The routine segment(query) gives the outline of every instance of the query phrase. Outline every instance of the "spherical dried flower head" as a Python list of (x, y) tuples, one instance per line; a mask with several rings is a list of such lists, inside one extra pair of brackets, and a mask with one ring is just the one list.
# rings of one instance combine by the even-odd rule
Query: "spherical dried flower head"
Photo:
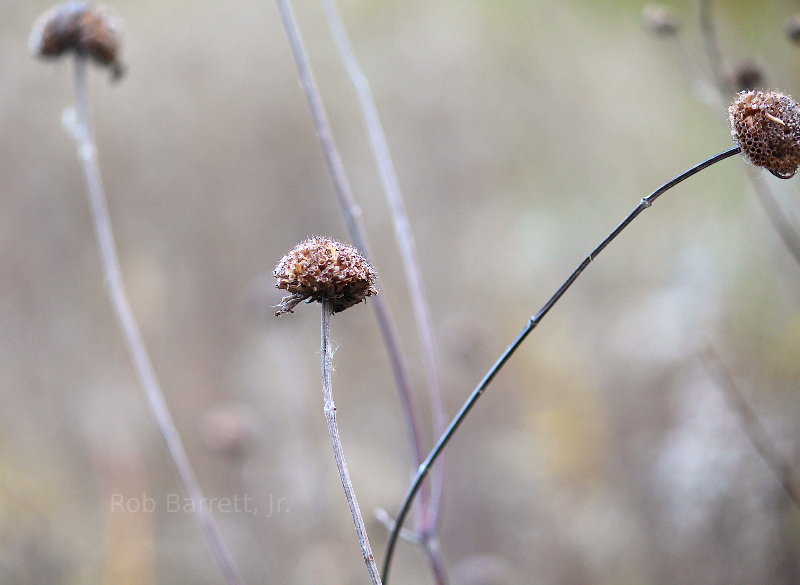
[(728, 109), (733, 139), (740, 146), (743, 156), (756, 166), (764, 167), (777, 177), (787, 179), (793, 176), (800, 165), (800, 106), (790, 96), (777, 92), (748, 91), (740, 93)]
[(276, 316), (289, 312), (301, 301), (330, 301), (334, 312), (340, 312), (376, 293), (374, 285), (376, 274), (373, 268), (354, 247), (323, 237), (313, 237), (298, 244), (281, 259), (273, 273), (277, 280), (276, 287), (293, 293), (282, 299)]
[(79, 1), (70, 1), (56, 5), (37, 20), (30, 35), (29, 44), (30, 49), (35, 55), (46, 58), (57, 58), (70, 51), (80, 56), (90, 58), (96, 63), (110, 68), (114, 79), (118, 79), (123, 74), (123, 67), (119, 60), (122, 31), (121, 21), (106, 8)]
[(671, 36), (676, 34), (678, 30), (678, 25), (671, 10), (667, 7), (663, 5), (652, 4), (644, 7), (642, 14), (642, 20), (646, 29), (655, 34), (661, 36)]

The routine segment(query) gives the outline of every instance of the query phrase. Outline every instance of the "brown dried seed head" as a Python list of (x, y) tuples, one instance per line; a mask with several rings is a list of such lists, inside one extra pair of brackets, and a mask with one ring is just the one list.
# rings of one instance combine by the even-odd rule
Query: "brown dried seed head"
[(370, 264), (354, 247), (323, 237), (312, 237), (298, 244), (281, 259), (273, 273), (277, 280), (276, 287), (292, 293), (283, 298), (276, 316), (289, 312), (299, 303), (305, 300), (320, 301), (326, 300), (332, 302), (333, 312), (340, 312), (376, 293), (375, 287), (376, 273)]
[(764, 73), (762, 68), (754, 62), (744, 62), (739, 65), (727, 75), (728, 80), (730, 85), (735, 88), (738, 92), (753, 90), (764, 84)]
[(35, 55), (46, 58), (57, 58), (70, 51), (78, 55), (90, 58), (98, 64), (110, 68), (115, 80), (122, 75), (123, 69), (119, 59), (122, 36), (122, 22), (106, 8), (82, 1), (70, 1), (56, 5), (37, 20), (30, 35), (29, 44), (30, 49)]
[(787, 179), (793, 176), (800, 165), (800, 106), (790, 96), (777, 92), (748, 91), (740, 93), (728, 109), (733, 139), (740, 147), (745, 158), (753, 164), (767, 169), (776, 177)]
[(660, 36), (671, 36), (677, 33), (678, 29), (678, 24), (671, 10), (666, 6), (659, 4), (646, 5), (643, 9), (642, 16), (643, 24), (648, 31)]

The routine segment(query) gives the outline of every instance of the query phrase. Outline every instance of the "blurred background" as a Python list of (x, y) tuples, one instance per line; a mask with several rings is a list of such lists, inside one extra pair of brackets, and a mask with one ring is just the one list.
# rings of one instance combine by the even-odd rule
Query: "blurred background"
[[(797, 584), (800, 580), (800, 516), (744, 433), (720, 383), (707, 373), (697, 353), (712, 345), (786, 461), (800, 467), (800, 271), (755, 196), (744, 160), (735, 156), (665, 194), (596, 261), (502, 371), (449, 447), (441, 545), (452, 583), (460, 585)], [(96, 134), (126, 284), (165, 392), (200, 479), (230, 547), (250, 584), (364, 583), (367, 579), (330, 450), (320, 397), (317, 306), (304, 306), (278, 320), (271, 315), (280, 297), (270, 273), (284, 252), (311, 233), (348, 241), (273, 2), (115, 0), (113, 7), (126, 23), (125, 76), (117, 85), (93, 67), (90, 83)], [(341, 9), (377, 99), (409, 209), (433, 316), (448, 412), (453, 414), (490, 365), (581, 259), (650, 191), (688, 167), (731, 146), (725, 106), (696, 74), (707, 69), (695, 1), (671, 1), (681, 39), (657, 37), (642, 25), (640, 0), (343, 1)], [(26, 50), (30, 26), (52, 4), (39, 0), (0, 0), (0, 582), (11, 584), (217, 584), (221, 582), (142, 396), (106, 296), (75, 147), (59, 120), (73, 100), (71, 62), (38, 62)], [(374, 511), (396, 511), (413, 469), (396, 392), (372, 310), (361, 305), (334, 318), (335, 394), (345, 452), (378, 559), (387, 536)], [(318, 2), (297, 2), (298, 17), (371, 239), (381, 294), (395, 314), (432, 443), (419, 348), (391, 225), (355, 99)], [(760, 68), (764, 86), (800, 94), (800, 51), (783, 30), (797, 2), (717, 1), (715, 20), (726, 62)], [(433, 583), (421, 550), (403, 542), (392, 575), (397, 583)], [(798, 227), (798, 185), (756, 171)]]

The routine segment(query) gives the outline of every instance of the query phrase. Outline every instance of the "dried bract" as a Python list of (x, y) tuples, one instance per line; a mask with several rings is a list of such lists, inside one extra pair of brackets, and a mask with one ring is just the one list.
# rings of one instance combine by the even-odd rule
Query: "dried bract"
[(753, 164), (765, 168), (777, 177), (784, 179), (792, 178), (800, 165), (800, 107), (790, 96), (777, 92), (748, 91), (740, 93), (728, 109), (733, 139), (739, 146), (745, 158)]
[(642, 14), (642, 22), (647, 30), (659, 36), (671, 36), (676, 34), (678, 30), (678, 24), (672, 12), (668, 7), (658, 4), (651, 4), (644, 7)]
[(289, 312), (299, 303), (305, 300), (314, 301), (330, 301), (334, 312), (340, 312), (376, 293), (375, 287), (376, 273), (370, 264), (354, 247), (323, 237), (313, 237), (298, 244), (281, 259), (273, 273), (277, 280), (276, 287), (292, 293), (283, 298), (276, 316)]
[(120, 20), (106, 8), (85, 2), (72, 1), (59, 4), (48, 11), (37, 20), (30, 35), (29, 44), (30, 49), (35, 55), (46, 58), (58, 58), (69, 51), (92, 60), (99, 65), (109, 67), (115, 80), (123, 74), (123, 66), (119, 60), (122, 40), (122, 25)]

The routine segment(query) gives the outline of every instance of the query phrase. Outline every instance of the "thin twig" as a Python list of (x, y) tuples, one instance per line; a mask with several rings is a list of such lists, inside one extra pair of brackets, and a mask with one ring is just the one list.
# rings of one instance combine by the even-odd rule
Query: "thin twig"
[(794, 506), (800, 509), (800, 495), (792, 466), (787, 462), (773, 445), (766, 431), (760, 422), (757, 415), (748, 403), (744, 395), (738, 387), (729, 371), (725, 368), (717, 352), (710, 345), (700, 355), (701, 361), (708, 374), (712, 378), (727, 400), (731, 409), (736, 413), (743, 431), (756, 451), (776, 476), (782, 488)]
[[(423, 366), (426, 376), (430, 404), (432, 409), (434, 434), (438, 437), (444, 429), (447, 422), (442, 390), (431, 314), (422, 282), (419, 259), (403, 195), (386, 136), (368, 80), (353, 49), (345, 26), (335, 0), (323, 0), (331, 30), (341, 57), (357, 95), (370, 143), (373, 156), (389, 208), (408, 286), (422, 353)], [(435, 534), (441, 509), (445, 465), (440, 464), (431, 479), (431, 496), (427, 506), (420, 507), (426, 514), (416, 529), (426, 537)], [(432, 547), (430, 553), (435, 556), (436, 552)]]
[(192, 502), (192, 507), (212, 554), (228, 585), (243, 585), (244, 582), (232, 557), (225, 546), (218, 526), (206, 504), (207, 500), (202, 492), (171, 415), (124, 288), (103, 185), (100, 174), (96, 148), (91, 127), (86, 76), (87, 65), (85, 56), (77, 55), (75, 59), (75, 78), (77, 119), (73, 130), (83, 171), (108, 295), (123, 334), (148, 405), (156, 421), (185, 490)]
[(733, 93), (733, 89), (725, 74), (725, 66), (714, 20), (711, 10), (711, 0), (699, 0), (699, 18), (700, 28), (705, 50), (716, 86), (724, 98), (725, 95)]
[(698, 164), (669, 181), (641, 200), (639, 204), (577, 267), (535, 315), (529, 320), (513, 342), (507, 348), (472, 392), (420, 467), (406, 494), (396, 518), (395, 525), (388, 543), (383, 568), (384, 583), (388, 583), (389, 571), (398, 535), (421, 483), (438, 457), (472, 408), (494, 378), (530, 333), (554, 306), (580, 275), (591, 263), (640, 213), (649, 208), (658, 197), (684, 180), (714, 164), (739, 153), (739, 147), (733, 147)]
[(753, 188), (762, 207), (777, 233), (781, 241), (792, 256), (798, 265), (800, 265), (800, 235), (793, 226), (772, 190), (765, 182), (755, 175), (752, 169), (747, 169), (750, 170), (749, 175)]
[[(318, 89), (314, 78), (292, 7), (288, 0), (276, 0), (289, 42), (299, 79), (311, 113), (314, 126), (347, 228), (354, 245), (369, 259), (371, 256), (360, 214), (360, 209), (355, 202), (352, 189), (333, 137), (332, 130)], [(384, 343), (387, 351), (406, 423), (410, 443), (415, 461), (421, 460), (424, 452), (420, 419), (415, 399), (410, 389), (408, 371), (400, 345), (396, 327), (386, 304), (379, 295), (370, 304), (374, 309)]]
[[(773, 227), (777, 232), (781, 241), (798, 264), (800, 264), (800, 235), (787, 217), (770, 186), (751, 171), (748, 175), (759, 202)], [(721, 101), (725, 101), (725, 96), (734, 91), (725, 75), (722, 51), (717, 34), (712, 11), (711, 0), (699, 0), (701, 34), (703, 38), (706, 55), (715, 83), (714, 88)]]
[(373, 585), (381, 585), (381, 580), (369, 541), (366, 529), (354, 491), (345, 460), (336, 420), (336, 409), (333, 398), (332, 381), (331, 377), (333, 354), (330, 341), (330, 323), (333, 312), (331, 301), (325, 300), (321, 302), (321, 364), (324, 411), (336, 463), (342, 485), (354, 523), (356, 532), (366, 566)]

